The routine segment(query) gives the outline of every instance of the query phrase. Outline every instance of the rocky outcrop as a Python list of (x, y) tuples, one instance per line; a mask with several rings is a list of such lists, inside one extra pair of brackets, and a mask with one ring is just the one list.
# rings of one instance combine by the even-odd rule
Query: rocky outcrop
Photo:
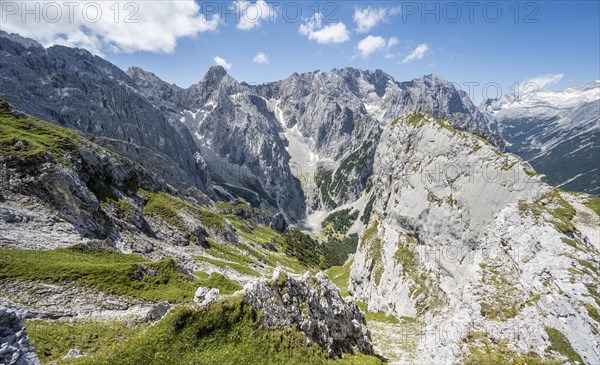
[[(139, 188), (154, 191), (159, 189), (168, 190), (167, 184), (163, 180), (152, 174), (139, 165), (112, 153), (88, 141), (78, 133), (57, 127), (21, 114), (4, 103), (0, 107), (0, 115), (13, 121), (15, 130), (12, 145), (3, 145), (0, 159), (2, 175), (8, 177), (1, 187), (3, 194), (15, 199), (19, 196), (30, 198), (34, 197), (52, 207), (60, 217), (73, 225), (84, 238), (107, 239), (113, 230), (112, 221), (101, 208), (101, 203), (109, 199), (118, 200), (119, 194), (128, 195), (134, 194)], [(50, 146), (59, 145), (61, 150), (54, 150), (51, 146), (45, 151), (34, 153), (35, 138), (44, 138), (48, 138), (43, 142)], [(36, 128), (40, 134), (29, 140), (20, 134), (28, 128)], [(19, 223), (12, 219), (2, 219), (6, 223)], [(10, 210), (3, 210), (4, 214), (10, 214)], [(140, 228), (144, 228), (144, 223), (140, 222)], [(30, 151), (29, 155), (21, 155)]]
[(29, 340), (22, 322), (23, 314), (7, 308), (0, 306), (0, 363), (11, 365), (39, 365), (40, 363), (33, 347), (29, 345)]
[[(149, 169), (127, 158), (117, 154), (83, 137), (80, 133), (42, 121), (19, 112), (0, 99), (0, 121), (2, 129), (7, 133), (0, 147), (0, 242), (2, 246), (32, 249), (48, 249), (90, 242), (127, 252), (136, 252), (152, 259), (173, 257), (192, 270), (195, 262), (188, 253), (170, 249), (173, 246), (207, 247), (207, 237), (229, 243), (238, 241), (234, 228), (221, 217), (210, 211), (212, 202), (205, 194), (194, 188), (178, 190)], [(139, 155), (144, 151), (137, 148)]]
[(375, 158), (373, 189), (376, 197), (369, 226), (362, 236), (352, 266), (349, 290), (355, 298), (366, 302), (371, 310), (380, 310), (399, 316), (412, 317), (424, 324), (425, 328), (412, 355), (416, 362), (449, 364), (469, 358), (486, 344), (499, 344), (492, 350), (506, 352), (511, 359), (522, 359), (531, 352), (538, 358), (562, 359), (565, 354), (556, 351), (555, 338), (562, 335), (586, 365), (599, 362), (597, 322), (598, 296), (596, 288), (600, 281), (598, 252), (573, 223), (574, 209), (558, 192), (544, 183), (528, 164), (515, 156), (503, 153), (479, 138), (451, 127), (448, 122), (417, 114), (410, 114), (388, 125), (383, 134)]
[(370, 335), (364, 315), (353, 303), (346, 302), (341, 296), (338, 288), (322, 272), (313, 277), (308, 272), (300, 278), (290, 276), (279, 268), (274, 271), (272, 280), (262, 279), (248, 283), (241, 292), (245, 296), (245, 301), (253, 307), (255, 311), (262, 313), (261, 325), (270, 330), (285, 329), (296, 329), (305, 334), (311, 342), (317, 343), (325, 349), (330, 357), (340, 357), (344, 353), (350, 353), (359, 352), (367, 354), (373, 353)]
[(218, 300), (220, 294), (220, 290), (215, 288), (199, 287), (196, 292), (194, 296), (194, 302), (198, 303), (200, 306), (205, 307)]

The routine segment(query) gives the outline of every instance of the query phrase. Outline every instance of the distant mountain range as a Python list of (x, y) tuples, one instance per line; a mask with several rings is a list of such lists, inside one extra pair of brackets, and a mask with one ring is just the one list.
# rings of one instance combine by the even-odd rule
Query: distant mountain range
[(561, 90), (543, 90), (524, 95), (516, 100), (510, 94), (500, 99), (485, 101), (480, 107), (493, 119), (493, 127), (507, 143), (507, 150), (517, 154), (532, 164), (538, 172), (545, 174), (551, 184), (572, 191), (583, 191), (599, 195), (600, 191), (600, 80)]

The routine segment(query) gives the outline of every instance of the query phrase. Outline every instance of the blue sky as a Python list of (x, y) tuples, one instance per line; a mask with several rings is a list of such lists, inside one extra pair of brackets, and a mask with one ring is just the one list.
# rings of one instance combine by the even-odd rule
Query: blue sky
[[(472, 9), (462, 1), (454, 2), (361, 1), (357, 2), (296, 2), (284, 6), (285, 0), (279, 3), (250, 1), (238, 3), (238, 22), (231, 1), (216, 1), (166, 0), (139, 2), (138, 9), (124, 9), (126, 2), (116, 3), (122, 8), (116, 21), (114, 10), (105, 9), (101, 21), (93, 23), (83, 21), (57, 22), (33, 31), (30, 24), (16, 21), (18, 13), (11, 8), (3, 8), (2, 28), (35, 38), (46, 45), (59, 43), (83, 47), (101, 55), (124, 69), (134, 65), (153, 72), (165, 80), (186, 87), (200, 80), (218, 56), (230, 66), (229, 73), (240, 81), (260, 83), (284, 78), (293, 73), (350, 66), (365, 69), (382, 69), (400, 81), (435, 73), (459, 84), (466, 90), (469, 82), (479, 83), (472, 96), (477, 103), (482, 99), (484, 85), (489, 85), (487, 96), (495, 96), (498, 84), (505, 94), (513, 84), (536, 77), (546, 88), (559, 88), (600, 78), (600, 1), (549, 1), (527, 2), (472, 2)], [(125, 23), (122, 18), (134, 10), (136, 23)], [(259, 52), (264, 54), (262, 63), (253, 62)], [(263, 18), (256, 21), (258, 7)], [(315, 22), (315, 13), (320, 13), (320, 22)], [(75, 17), (82, 15), (75, 10)], [(271, 10), (276, 16), (269, 17)]]

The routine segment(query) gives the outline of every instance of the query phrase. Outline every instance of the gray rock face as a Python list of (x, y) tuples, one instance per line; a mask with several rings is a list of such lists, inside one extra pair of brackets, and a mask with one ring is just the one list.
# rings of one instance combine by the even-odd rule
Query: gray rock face
[[(129, 252), (136, 252), (154, 259), (172, 257), (191, 268), (194, 264), (189, 253), (173, 250), (172, 246), (206, 246), (207, 236), (229, 243), (238, 241), (233, 228), (229, 223), (220, 228), (208, 227), (200, 213), (200, 209), (210, 209), (211, 200), (197, 189), (191, 188), (178, 190), (154, 173), (132, 160), (114, 153), (86, 139), (78, 133), (58, 128), (42, 121), (30, 119), (4, 103), (0, 111), (5, 118), (13, 118), (21, 130), (34, 127), (39, 129), (41, 134), (69, 133), (69, 144), (58, 151), (49, 150), (23, 157), (12, 149), (21, 144), (31, 143), (15, 137), (13, 145), (4, 148), (0, 160), (0, 245), (18, 248), (35, 249), (48, 249), (89, 243)], [(155, 194), (163, 194), (180, 208), (178, 212), (181, 222), (173, 223), (159, 214), (144, 214), (144, 208)], [(176, 196), (183, 198), (193, 207), (188, 209)], [(142, 148), (136, 148), (138, 154), (144, 154)]]
[(220, 293), (219, 289), (203, 287), (199, 287), (196, 292), (194, 296), (194, 302), (198, 303), (200, 306), (205, 307), (218, 300)]
[[(534, 352), (540, 357), (561, 358), (552, 352), (547, 334), (548, 328), (559, 330), (588, 364), (599, 362), (597, 322), (590, 317), (598, 308), (595, 291), (600, 279), (595, 271), (583, 270), (584, 266), (597, 267), (600, 261), (598, 251), (569, 218), (572, 207), (554, 190), (532, 171), (530, 165), (513, 155), (504, 153), (482, 140), (429, 117), (408, 115), (385, 128), (376, 153), (373, 178), (374, 207), (369, 227), (362, 236), (352, 265), (349, 290), (356, 299), (366, 302), (371, 310), (381, 310), (395, 315), (412, 317), (426, 324), (422, 335), (418, 336), (416, 350), (411, 356), (416, 363), (452, 364), (463, 361), (473, 349), (465, 345), (473, 333), (480, 333), (492, 343), (505, 341), (508, 350), (520, 355)], [(452, 336), (434, 336), (449, 329)]]
[(171, 303), (166, 302), (162, 302), (153, 306), (144, 317), (142, 321), (149, 322), (154, 322), (159, 320), (165, 316), (172, 307)]
[(382, 71), (363, 71), (352, 68), (293, 75), (278, 82), (256, 85), (239, 83), (230, 77), (222, 67), (216, 66), (210, 69), (202, 81), (185, 90), (165, 83), (153, 74), (137, 68), (130, 69), (128, 73), (145, 96), (170, 114), (170, 120), (175, 124), (179, 122), (191, 131), (209, 164), (217, 184), (233, 195), (242, 197), (258, 206), (279, 208), (293, 221), (302, 218), (306, 211), (334, 208), (342, 204), (356, 200), (364, 189), (372, 170), (374, 152), (380, 136), (380, 126), (409, 111), (436, 111), (439, 116), (448, 117), (456, 127), (480, 134), (492, 140), (498, 141), (487, 128), (486, 116), (475, 107), (464, 93), (460, 92), (449, 82), (437, 76), (430, 76), (400, 84)]
[(0, 363), (10, 365), (39, 365), (40, 363), (33, 347), (29, 345), (29, 339), (23, 326), (22, 320), (23, 314), (2, 306), (0, 306)]
[[(75, 227), (84, 238), (107, 239), (113, 232), (113, 226), (110, 219), (100, 206), (100, 200), (111, 198), (116, 199), (120, 191), (127, 194), (134, 194), (140, 188), (152, 191), (160, 189), (168, 190), (168, 186), (164, 181), (128, 159), (112, 154), (80, 136), (71, 142), (81, 145), (78, 150), (63, 150), (64, 162), (57, 161), (54, 156), (47, 154), (24, 158), (12, 155), (0, 156), (2, 174), (7, 177), (1, 188), (2, 194), (34, 197), (54, 208), (55, 212)], [(17, 217), (9, 210), (2, 209), (5, 223), (18, 223), (23, 221), (26, 217)], [(138, 229), (147, 230), (147, 223), (140, 220)], [(11, 112), (17, 117), (21, 117), (15, 110)]]
[(203, 160), (188, 131), (170, 125), (165, 116), (137, 91), (131, 79), (116, 66), (84, 50), (58, 46), (44, 48), (0, 31), (0, 96), (21, 110), (44, 120), (96, 136), (103, 136), (144, 147), (156, 154), (183, 173), (178, 179), (211, 194), (208, 174)]
[(600, 191), (599, 165), (600, 161), (600, 80), (562, 90), (550, 91), (544, 90), (524, 95), (517, 99), (512, 95), (507, 95), (498, 100), (487, 100), (480, 107), (491, 119), (500, 136), (508, 142), (508, 151), (517, 154), (529, 162), (540, 172), (547, 176), (549, 183), (571, 191), (583, 191), (598, 195)]
[(261, 279), (248, 283), (242, 291), (246, 301), (257, 311), (261, 311), (264, 315), (261, 324), (266, 328), (272, 330), (289, 328), (297, 329), (306, 335), (311, 341), (320, 345), (327, 351), (330, 357), (340, 357), (344, 353), (352, 353), (356, 351), (367, 354), (373, 353), (370, 335), (364, 315), (353, 303), (347, 303), (341, 296), (338, 288), (322, 272), (313, 277), (308, 272), (301, 278), (294, 278), (289, 276), (278, 267), (274, 273), (272, 281)]
[[(137, 68), (128, 69), (128, 73), (145, 96), (165, 111), (173, 124), (189, 129), (207, 161), (215, 184), (228, 194), (244, 198), (258, 208), (279, 210), (290, 220), (295, 221), (301, 219), (305, 213), (305, 198), (298, 179), (293, 176), (289, 165), (290, 157), (286, 150), (286, 142), (278, 135), (282, 132), (281, 126), (267, 106), (266, 101), (250, 92), (249, 86), (240, 84), (228, 75), (222, 67), (216, 65), (208, 71), (203, 80), (187, 89), (182, 89), (164, 82), (153, 74)], [(221, 194), (221, 198), (227, 198), (227, 194)]]
[(85, 356), (85, 353), (80, 350), (76, 349), (70, 349), (67, 354), (62, 358), (64, 359), (79, 358)]

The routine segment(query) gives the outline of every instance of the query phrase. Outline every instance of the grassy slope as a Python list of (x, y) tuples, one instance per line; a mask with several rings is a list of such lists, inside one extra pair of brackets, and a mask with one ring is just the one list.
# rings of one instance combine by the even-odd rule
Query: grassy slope
[[(80, 359), (62, 360), (54, 354), (63, 354), (66, 349), (65, 342), (76, 346), (72, 338), (65, 338), (70, 333), (65, 330), (66, 323), (61, 327), (34, 322), (34, 329), (31, 333), (31, 341), (34, 346), (44, 347), (48, 342), (38, 335), (46, 332), (61, 336), (65, 339), (57, 344), (62, 350), (47, 349), (55, 362), (74, 364), (143, 364), (147, 365), (192, 364), (326, 364), (381, 364), (378, 358), (362, 355), (347, 356), (343, 359), (329, 360), (318, 345), (307, 346), (305, 337), (297, 331), (265, 331), (258, 324), (261, 315), (256, 313), (246, 304), (240, 296), (235, 296), (202, 309), (183, 307), (177, 307), (156, 324), (140, 331), (135, 335), (115, 341), (115, 336), (121, 333), (126, 333), (128, 329), (119, 329), (114, 335), (106, 331), (99, 331), (99, 339), (94, 340), (94, 348), (88, 346), (89, 355)], [(85, 330), (76, 329), (71, 332), (75, 338), (88, 339)]]
[(149, 301), (167, 300), (173, 302), (183, 302), (192, 300), (198, 284), (194, 279), (180, 272), (172, 259), (153, 262), (136, 255), (130, 255), (108, 250), (91, 250), (82, 246), (44, 251), (17, 250), (4, 248), (0, 249), (0, 280), (24, 280), (54, 283), (75, 283), (83, 286), (94, 287), (106, 293), (121, 295), (127, 295)]
[(80, 136), (77, 132), (67, 129), (59, 127), (32, 117), (22, 119), (15, 117), (9, 112), (8, 105), (4, 100), (0, 99), (0, 154), (7, 156), (11, 156), (23, 158), (31, 158), (48, 153), (58, 160), (62, 155), (64, 150), (72, 151), (78, 149), (80, 145)]
[(350, 260), (342, 266), (336, 266), (332, 267), (325, 271), (325, 272), (331, 280), (340, 290), (342, 296), (346, 298), (349, 294), (348, 290), (350, 275), (350, 270), (353, 260)]

